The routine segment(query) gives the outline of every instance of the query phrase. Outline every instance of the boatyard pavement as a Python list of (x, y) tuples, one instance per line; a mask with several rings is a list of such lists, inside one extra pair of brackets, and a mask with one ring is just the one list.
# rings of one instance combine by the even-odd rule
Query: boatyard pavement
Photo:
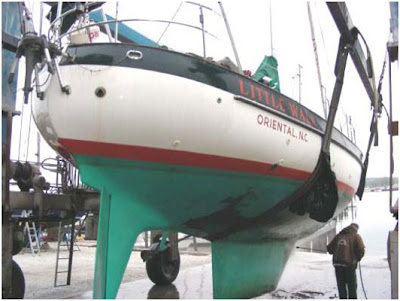
[[(180, 273), (173, 285), (161, 287), (155, 286), (147, 277), (144, 264), (140, 258), (140, 252), (133, 251), (117, 297), (121, 299), (173, 298), (190, 299), (212, 299), (212, 281), (210, 248), (205, 248), (197, 252), (181, 251), (181, 268)], [(80, 251), (74, 252), (74, 259), (71, 286), (54, 287), (54, 278), (56, 255), (54, 242), (50, 250), (34, 256), (28, 252), (14, 256), (14, 260), (20, 265), (25, 275), (26, 287), (25, 298), (36, 299), (59, 299), (63, 298), (84, 299), (90, 299), (93, 280), (95, 251), (95, 242), (85, 242), (80, 244)], [(276, 290), (260, 296), (256, 299), (338, 299), (334, 269), (331, 263), (331, 257), (327, 254), (310, 253), (295, 251), (291, 256)], [(371, 299), (390, 299), (390, 272), (386, 258), (382, 256), (370, 256), (366, 255), (361, 264), (362, 278), (367, 297)], [(357, 269), (358, 285), (358, 299), (365, 299), (359, 273)], [(59, 283), (65, 282), (65, 275), (60, 274)]]
[[(94, 271), (96, 247), (96, 241), (84, 241), (78, 242), (79, 252), (76, 247), (73, 256), (73, 262), (71, 282), (71, 286), (62, 286), (54, 287), (56, 260), (57, 242), (49, 242), (50, 249), (34, 255), (33, 256), (29, 249), (12, 257), (16, 261), (21, 268), (24, 274), (26, 287), (25, 290), (25, 299), (55, 299), (70, 298), (84, 292), (92, 290)], [(123, 283), (130, 282), (140, 279), (147, 279), (145, 265), (140, 256), (140, 252), (135, 249), (132, 253), (123, 279)], [(210, 250), (209, 246), (204, 252), (200, 246), (197, 252), (191, 251), (194, 249), (180, 251), (181, 259), (181, 271), (194, 266), (210, 263), (211, 259)], [(66, 283), (66, 274), (58, 274), (57, 284), (62, 285)], [(67, 264), (68, 260), (61, 260), (59, 271), (67, 270)], [(60, 257), (67, 257), (65, 246), (60, 253)]]

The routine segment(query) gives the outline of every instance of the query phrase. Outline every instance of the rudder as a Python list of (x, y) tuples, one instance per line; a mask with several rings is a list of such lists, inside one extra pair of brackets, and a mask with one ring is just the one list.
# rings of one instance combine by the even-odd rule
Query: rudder
[(214, 298), (250, 298), (275, 289), (277, 285), (291, 251), (293, 248), (293, 244), (285, 240), (279, 240), (264, 242), (241, 242), (226, 240), (212, 241), (212, 258), (213, 290)]

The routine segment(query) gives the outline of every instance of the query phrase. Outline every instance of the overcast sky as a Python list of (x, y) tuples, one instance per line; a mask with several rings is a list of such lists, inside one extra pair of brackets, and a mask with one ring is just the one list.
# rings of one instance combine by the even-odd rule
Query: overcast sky
[[(298, 65), (302, 65), (301, 74), (301, 99), (304, 104), (323, 117), (320, 94), (306, 1), (273, 1), (257, 0), (223, 1), (223, 3), (238, 51), (242, 67), (254, 73), (264, 56), (271, 54), (270, 15), (270, 7), (272, 14), (272, 32), (273, 54), (278, 60), (282, 92), (295, 100), (299, 99)], [(364, 36), (371, 50), (375, 70), (376, 82), (378, 82), (386, 52), (386, 43), (389, 37), (389, 23), (390, 15), (388, 1), (354, 1), (347, 4), (353, 23)], [(349, 114), (356, 129), (357, 143), (364, 153), (369, 133), (369, 124), (371, 116), (369, 101), (349, 55), (339, 113), (337, 127), (344, 126), (343, 113)], [(335, 80), (333, 72), (339, 38), (339, 34), (325, 3), (319, 2), (311, 2), (311, 6), (323, 83), (327, 90), (327, 95), (330, 99)], [(171, 19), (182, 1), (178, 0), (153, 0), (135, 1), (120, 1), (118, 7), (119, 18), (134, 18)], [(380, 146), (372, 150), (368, 177), (389, 175), (387, 119), (384, 114), (380, 120)], [(198, 48), (197, 54), (201, 54), (201, 32), (181, 31), (175, 26), (171, 26), (167, 33), (160, 42), (174, 49), (195, 52), (194, 47)], [(228, 56), (235, 61), (228, 41), (222, 42), (212, 37), (206, 36), (207, 55), (219, 59)], [(205, 29), (225, 40), (227, 36), (222, 19), (216, 14), (205, 10)], [(198, 7), (184, 3), (174, 21), (188, 22), (199, 27)], [(136, 22), (128, 24), (157, 41), (166, 25), (152, 25)], [(386, 69), (383, 91), (384, 103), (388, 107), (388, 73)], [(115, 15), (116, 2), (109, 2), (104, 5), (108, 14)], [(197, 1), (209, 6), (220, 13), (218, 4), (214, 1)], [(398, 82), (398, 62), (393, 67), (393, 83)], [(394, 108), (395, 116), (394, 120), (398, 120), (398, 101)], [(31, 153), (35, 153), (35, 142), (30, 142)], [(39, 11), (38, 6), (30, 4), (36, 15)], [(178, 44), (186, 46), (178, 49)], [(20, 123), (19, 118), (15, 118), (16, 123)], [(14, 149), (19, 146), (14, 141)], [(19, 124), (13, 128), (18, 131)], [(398, 91), (393, 95), (398, 98)], [(397, 145), (399, 138), (394, 138)]]

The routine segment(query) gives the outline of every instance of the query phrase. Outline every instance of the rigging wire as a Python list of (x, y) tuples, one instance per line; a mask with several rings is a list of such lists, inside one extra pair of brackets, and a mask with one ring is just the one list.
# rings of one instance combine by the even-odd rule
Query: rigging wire
[[(388, 119), (389, 121), (390, 119), (389, 114), (387, 109), (385, 105), (383, 103), (382, 106), (384, 109), (386, 113), (386, 115)], [(388, 123), (388, 127), (390, 124), (391, 123)]]
[[(46, 80), (42, 83), (36, 86), (38, 87), (42, 87), (46, 85), (50, 78), (52, 74), (49, 72), (48, 73)], [(34, 78), (33, 81), (33, 83), (35, 82), (36, 78)], [(31, 89), (33, 85), (33, 84), (32, 84)]]
[(312, 15), (311, 7), (309, 2), (307, 2), (308, 17), (309, 19), (311, 34), (313, 47), (318, 78), (320, 91), (321, 100), (325, 119), (327, 119), (328, 115), (328, 109), (325, 97), (324, 96), (323, 90), (322, 77), (320, 67), (318, 51), (316, 38), (315, 36), (314, 25)]
[(318, 6), (318, 2), (315, 2), (314, 4), (316, 9), (317, 13), (316, 12), (318, 26), (319, 28), (320, 34), (323, 44), (325, 51), (325, 59), (327, 62), (329, 69), (329, 70), (333, 70), (333, 65), (329, 57), (329, 56), (326, 55), (326, 51), (327, 47), (325, 41), (324, 35), (321, 23), (319, 17), (320, 14)]
[[(328, 66), (329, 70), (334, 70), (333, 65), (331, 61), (329, 56), (327, 54), (327, 46), (325, 41), (324, 32), (319, 16), (320, 16), (320, 10), (317, 2), (315, 2), (314, 5), (316, 12), (317, 10), (316, 17), (317, 21), (320, 35), (322, 41), (324, 56), (326, 62)], [(339, 107), (342, 115), (347, 121), (347, 114), (343, 106), (343, 102), (339, 102)], [(329, 107), (330, 100), (326, 96), (326, 91), (325, 93), (325, 97), (327, 101)], [(339, 126), (341, 127), (343, 126), (342, 121), (341, 123), (339, 118), (338, 123), (339, 121)], [(346, 122), (345, 127), (348, 128), (348, 125), (346, 120)], [(324, 87), (325, 89), (328, 87)], [(341, 131), (342, 133), (342, 128)]]
[[(22, 107), (21, 109), (19, 134), (18, 143), (18, 161), (20, 161), (21, 157), (21, 151), (22, 145), (21, 145), (23, 133), (22, 134), (25, 114), (25, 105), (22, 101)], [(26, 161), (27, 161), (29, 145), (29, 141), (30, 131), (32, 120), (32, 93), (31, 95), (31, 103), (30, 118), (28, 131), (27, 144), (27, 153), (25, 154), (26, 158), (25, 162)], [(46, 85), (49, 80), (51, 76), (51, 73), (49, 73), (46, 79), (42, 84), (38, 85), (40, 87)], [(23, 87), (15, 91), (15, 93), (17, 93), (23, 91)], [(32, 82), (33, 83), (34, 83), (36, 79), (35, 77)], [(31, 89), (33, 87), (32, 83)]]
[[(166, 27), (157, 41), (157, 45), (158, 44), (168, 29), (171, 23), (168, 23)], [(183, 1), (181, 1), (171, 20), (172, 21), (174, 20), (181, 7), (183, 3)]]

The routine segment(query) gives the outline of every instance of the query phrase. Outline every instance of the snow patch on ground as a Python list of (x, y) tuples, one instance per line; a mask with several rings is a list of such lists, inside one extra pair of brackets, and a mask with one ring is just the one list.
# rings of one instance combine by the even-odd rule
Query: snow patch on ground
[[(119, 299), (175, 298), (188, 299), (212, 299), (212, 281), (211, 254), (204, 256), (185, 254), (181, 254), (181, 272), (173, 285), (160, 288), (147, 279), (145, 268), (138, 252), (133, 252), (128, 267), (118, 294)], [(74, 253), (74, 260), (72, 280), (72, 286), (54, 288), (55, 254), (54, 248), (50, 251), (42, 253), (38, 256), (33, 256), (29, 253), (21, 254), (13, 257), (21, 267), (25, 275), (26, 287), (26, 299), (58, 299), (62, 298), (85, 299), (90, 299), (93, 279), (95, 247), (82, 246), (80, 251)], [(338, 295), (334, 270), (331, 261), (331, 256), (327, 254), (309, 253), (295, 250), (289, 260), (276, 290), (262, 295), (255, 299), (337, 299)], [(361, 263), (362, 277), (368, 299), (390, 299), (390, 272), (387, 260), (384, 256), (370, 256), (366, 255)], [(359, 271), (357, 269), (358, 287), (358, 299), (365, 299), (362, 288)]]
[[(338, 293), (336, 284), (335, 271), (331, 261), (331, 255), (326, 254), (299, 252), (293, 253), (283, 273), (280, 281), (276, 290), (258, 297), (256, 299), (334, 299), (338, 298)], [(361, 261), (361, 266), (362, 278), (368, 299), (390, 299), (390, 271), (387, 260), (384, 256), (367, 256)], [(357, 275), (358, 287), (357, 291), (359, 299), (365, 299), (363, 291), (359, 269), (356, 270)]]

